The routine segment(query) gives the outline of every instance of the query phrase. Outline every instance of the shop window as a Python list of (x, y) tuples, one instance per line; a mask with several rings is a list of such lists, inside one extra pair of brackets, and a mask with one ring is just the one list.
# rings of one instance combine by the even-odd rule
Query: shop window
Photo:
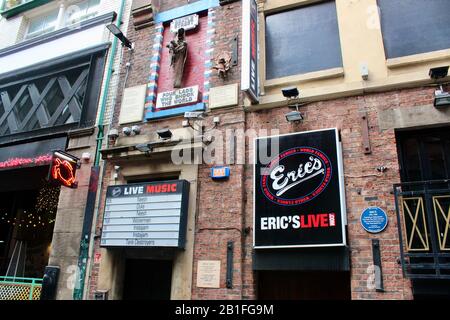
[(403, 0), (399, 1), (385, 0), (378, 0), (378, 4), (380, 8), (381, 22), (384, 44), (387, 58), (394, 58), (423, 53), (446, 49), (450, 48), (450, 38), (448, 34), (450, 27), (450, 21), (449, 17), (450, 7), (450, 1), (446, 0), (435, 0), (431, 1), (419, 0)]
[(343, 66), (342, 59), (335, 1), (331, 1), (300, 8), (271, 15), (266, 17), (266, 79), (272, 79), (287, 76), (300, 74), (339, 67)]

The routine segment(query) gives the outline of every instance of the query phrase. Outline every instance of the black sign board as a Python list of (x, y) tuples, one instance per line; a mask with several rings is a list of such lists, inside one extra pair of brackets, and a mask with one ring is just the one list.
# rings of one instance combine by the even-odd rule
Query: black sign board
[(114, 186), (109, 186), (107, 191), (101, 241), (101, 246), (108, 247), (165, 247), (184, 248), (185, 242), (188, 210), (189, 184), (186, 180), (175, 180), (150, 183), (131, 184)]
[[(345, 200), (342, 175), (342, 159), (339, 138), (337, 129), (328, 129), (255, 139), (254, 192), (254, 248), (270, 248), (342, 246), (346, 244), (345, 231)], [(279, 144), (279, 154), (270, 155), (271, 145), (275, 143)], [(263, 163), (262, 159), (268, 156), (268, 160)]]

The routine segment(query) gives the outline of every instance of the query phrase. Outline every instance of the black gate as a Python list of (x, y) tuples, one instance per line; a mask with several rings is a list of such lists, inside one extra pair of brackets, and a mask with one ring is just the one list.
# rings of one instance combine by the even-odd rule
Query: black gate
[(400, 243), (401, 262), (404, 276), (414, 279), (450, 279), (450, 180), (436, 180), (432, 181), (410, 182), (394, 184), (394, 189), (397, 217), (397, 221)]

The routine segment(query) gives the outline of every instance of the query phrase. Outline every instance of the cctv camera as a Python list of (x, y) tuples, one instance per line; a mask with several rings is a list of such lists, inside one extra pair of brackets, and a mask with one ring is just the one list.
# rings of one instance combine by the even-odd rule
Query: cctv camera
[(141, 131), (141, 130), (140, 126), (136, 125), (133, 125), (131, 129), (132, 131), (135, 135), (139, 135)]
[(449, 68), (449, 66), (445, 66), (443, 67), (439, 67), (430, 69), (429, 74), (430, 78), (435, 79), (433, 80), (441, 79), (447, 77)]
[(124, 127), (122, 130), (123, 134), (127, 136), (130, 136), (132, 132), (132, 129), (129, 127)]
[(109, 139), (114, 140), (118, 138), (119, 134), (117, 129), (110, 129), (108, 133), (108, 135)]
[(282, 92), (283, 96), (289, 99), (295, 98), (299, 96), (299, 90), (295, 87), (288, 87), (290, 88), (286, 88), (282, 89)]

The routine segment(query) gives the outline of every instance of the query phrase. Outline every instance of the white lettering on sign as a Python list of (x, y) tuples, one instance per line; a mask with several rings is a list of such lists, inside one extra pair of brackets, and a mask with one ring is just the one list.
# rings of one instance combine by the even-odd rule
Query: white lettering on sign
[(322, 167), (322, 163), (319, 159), (314, 157), (309, 157), (310, 162), (306, 162), (305, 164), (300, 164), (297, 171), (291, 171), (286, 174), (286, 177), (283, 173), (285, 169), (284, 165), (279, 165), (272, 170), (270, 177), (273, 181), (272, 185), (273, 189), (277, 191), (276, 195), (280, 196), (288, 190), (295, 186), (316, 176), (320, 174), (324, 174), (325, 171)]
[(187, 104), (192, 103), (196, 103), (198, 100), (198, 96), (199, 86), (193, 86), (191, 87), (187, 87), (172, 91), (163, 92), (158, 94), (157, 98), (156, 109), (166, 108), (174, 106)]
[(199, 22), (199, 16), (196, 14), (192, 15), (191, 15), (176, 19), (173, 20), (170, 25), (170, 29), (172, 33), (176, 33), (181, 27), (185, 30), (191, 30), (196, 28)]
[(124, 188), (124, 195), (131, 195), (142, 194), (144, 193), (144, 189), (141, 185), (141, 187), (128, 187)]

